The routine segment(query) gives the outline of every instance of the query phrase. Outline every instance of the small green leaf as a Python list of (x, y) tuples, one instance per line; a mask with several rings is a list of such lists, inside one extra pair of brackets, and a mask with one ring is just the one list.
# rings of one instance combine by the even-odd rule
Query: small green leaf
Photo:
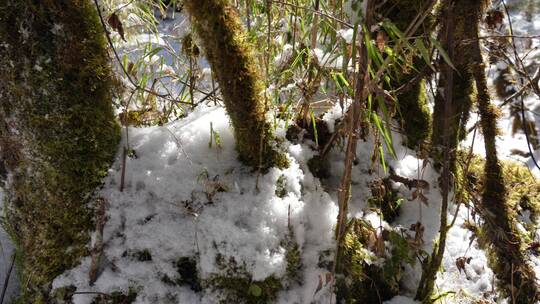
[(435, 71), (435, 69), (431, 63), (431, 57), (428, 50), (425, 45), (421, 39), (416, 39), (415, 44), (416, 47), (420, 53), (426, 64), (434, 71)]
[(382, 145), (379, 145), (379, 151), (380, 161), (383, 167), (383, 169), (385, 173), (388, 172), (386, 163), (384, 155), (384, 151)]
[(430, 38), (430, 40), (437, 49), (447, 64), (455, 70), (458, 71), (452, 63), (449, 56), (439, 42), (433, 38)]
[(315, 138), (316, 146), (319, 146), (318, 138), (318, 134), (317, 130), (316, 121), (313, 111), (310, 111), (311, 120), (313, 125), (314, 133)]
[(255, 284), (251, 284), (248, 291), (249, 293), (250, 294), (256, 297), (260, 297), (262, 294), (262, 288)]

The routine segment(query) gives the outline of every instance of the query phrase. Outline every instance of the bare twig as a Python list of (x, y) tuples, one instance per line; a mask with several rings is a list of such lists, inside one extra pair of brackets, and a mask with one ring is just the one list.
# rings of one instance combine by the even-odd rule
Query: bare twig
[[(524, 75), (528, 80), (530, 85), (540, 98), (540, 89), (538, 85), (538, 81), (534, 82), (534, 81), (528, 73), (525, 73), (525, 66), (522, 59), (519, 56), (516, 45), (513, 33), (514, 33), (512, 20), (509, 13), (507, 5), (505, 0), (501, 0), (506, 13), (510, 31), (513, 50), (516, 63), (520, 65), (520, 68), (525, 75)], [(523, 126), (523, 130), (526, 138), (528, 149), (530, 153), (531, 158), (535, 166), (540, 170), (540, 166), (535, 158), (534, 153), (530, 141), (530, 136), (525, 123), (525, 112), (524, 99), (522, 94), (520, 97), (520, 103), (521, 109), (520, 109)], [(538, 77), (540, 78), (540, 76), (535, 75), (535, 78)], [(538, 69), (536, 74), (540, 73)]]
[[(192, 105), (192, 103), (176, 100), (171, 98), (169, 94), (162, 94), (141, 86), (135, 82), (135, 81), (131, 76), (123, 64), (117, 51), (113, 43), (108, 30), (99, 5), (98, 0), (94, 0), (94, 3), (107, 40), (109, 45), (112, 50), (117, 61), (129, 82), (134, 86), (136, 90), (140, 90), (150, 94), (164, 99), (170, 101), (183, 104), (187, 104)], [(189, 83), (178, 80), (181, 83), (189, 87)], [(204, 94), (209, 94), (196, 88), (194, 88), (198, 91)]]
[(312, 8), (308, 7), (301, 6), (296, 4), (290, 3), (287, 2), (274, 0), (273, 2), (276, 3), (292, 7), (296, 9), (300, 9), (309, 11), (315, 14), (329, 19), (341, 24), (341, 25), (351, 29), (355, 26), (345, 21), (320, 11), (321, 10), (316, 10)]
[(125, 146), (122, 151), (122, 156), (121, 173), (121, 177), (119, 189), (120, 192), (123, 192), (124, 186), (125, 176), (126, 160), (127, 158), (128, 150)]

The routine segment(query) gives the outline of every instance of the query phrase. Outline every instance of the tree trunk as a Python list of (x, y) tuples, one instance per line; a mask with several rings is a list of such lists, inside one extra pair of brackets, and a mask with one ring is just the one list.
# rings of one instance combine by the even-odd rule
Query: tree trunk
[(238, 13), (228, 0), (187, 0), (183, 3), (192, 17), (193, 26), (201, 39), (207, 57), (220, 85), (226, 109), (230, 117), (236, 140), (236, 147), (240, 158), (245, 164), (264, 169), (272, 166), (283, 167), (287, 166), (287, 161), (284, 155), (277, 152), (270, 144), (273, 139), (271, 127), (265, 118), (266, 108), (263, 96), (264, 88), (260, 71), (256, 62), (253, 47), (247, 40)]
[[(440, 77), (445, 79), (444, 86), (444, 92), (440, 94), (444, 99), (442, 140), (442, 156), (441, 190), (442, 198), (440, 216), (439, 238), (437, 243), (434, 243), (431, 255), (422, 261), (422, 274), (416, 294), (414, 299), (427, 303), (431, 302), (431, 297), (434, 290), (437, 273), (441, 266), (445, 250), (448, 228), (448, 212), (450, 184), (450, 157), (454, 151), (451, 151), (449, 140), (449, 128), (452, 109), (452, 103), (454, 96), (454, 85), (455, 83), (453, 70), (445, 69), (443, 74)], [(454, 32), (450, 30), (453, 26), (454, 19), (451, 10), (443, 11), (444, 21), (443, 29), (446, 31), (440, 33), (449, 46), (454, 43)], [(449, 47), (448, 52), (449, 60), (454, 60), (455, 56), (454, 49)]]
[(21, 0), (4, 2), (0, 7), (0, 119), (0, 161), (7, 171), (4, 187), (6, 191), (8, 229), (18, 248), (18, 263), (23, 289), (23, 303), (46, 303), (53, 278), (77, 264), (80, 257), (88, 254), (89, 231), (92, 227), (92, 209), (89, 203), (94, 189), (99, 186), (115, 153), (119, 137), (119, 129), (114, 119), (111, 103), (113, 83), (102, 29), (94, 7), (86, 0)]
[[(428, 67), (425, 61), (421, 57), (417, 56), (410, 59), (415, 70), (404, 71), (395, 78), (392, 82), (392, 88), (396, 89), (402, 86), (407, 88), (397, 95), (399, 111), (397, 118), (403, 128), (405, 135), (405, 145), (412, 149), (419, 149), (429, 138), (431, 123), (430, 111), (427, 104), (426, 87), (425, 77), (418, 77), (418, 73), (424, 73)], [(400, 31), (405, 32), (411, 23), (416, 17), (425, 13), (429, 6), (432, 0), (390, 0), (378, 10), (385, 15), (393, 22)], [(433, 16), (428, 16), (416, 32), (411, 35), (415, 37), (429, 36), (434, 27)], [(429, 39), (423, 38), (424, 45), (429, 45)]]
[[(443, 45), (444, 49), (449, 51), (452, 47), (452, 52), (460, 55), (453, 58), (452, 64), (455, 69), (445, 61), (441, 61), (440, 70), (439, 88), (444, 88), (446, 84), (446, 76), (451, 70), (453, 81), (453, 97), (451, 103), (451, 107), (448, 119), (449, 120), (447, 133), (448, 147), (450, 150), (450, 163), (449, 167), (451, 172), (455, 172), (456, 151), (459, 141), (465, 137), (465, 127), (470, 115), (469, 114), (472, 102), (472, 96), (474, 89), (474, 81), (470, 64), (470, 59), (473, 55), (470, 46), (471, 40), (475, 38), (475, 33), (471, 31), (478, 26), (479, 17), (479, 11), (475, 9), (476, 3), (484, 2), (481, 0), (444, 0), (441, 16), (445, 15), (446, 11), (450, 10), (449, 16), (452, 20), (453, 28), (449, 29), (453, 32), (454, 42), (450, 45), (443, 39)], [(433, 116), (432, 143), (432, 153), (437, 166), (441, 165), (445, 130), (444, 126), (445, 100), (444, 93), (439, 89), (436, 95)], [(440, 33), (445, 33), (447, 30), (444, 22)]]
[[(496, 146), (497, 124), (496, 126), (497, 112), (490, 100), (485, 72), (485, 66), (483, 62), (479, 41), (477, 38), (472, 46), (474, 63), (473, 70), (477, 91), (478, 108), (481, 119), (481, 125), (486, 154), (484, 185), (481, 203), (482, 216), (484, 221), (484, 231), (486, 240), (493, 254), (490, 259), (491, 265), (502, 286), (506, 291), (506, 295), (512, 299), (512, 303), (520, 304), (535, 303), (540, 299), (534, 271), (528, 263), (523, 248), (523, 244), (516, 226), (516, 213), (507, 201), (507, 193), (501, 165), (498, 160)], [(478, 36), (478, 26), (474, 33)]]

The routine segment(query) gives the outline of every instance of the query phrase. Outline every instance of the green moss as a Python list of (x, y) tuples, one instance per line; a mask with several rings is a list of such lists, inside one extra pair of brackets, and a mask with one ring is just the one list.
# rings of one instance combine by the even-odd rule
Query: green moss
[[(88, 253), (86, 246), (90, 239), (88, 231), (93, 228), (93, 209), (89, 203), (93, 191), (101, 182), (115, 153), (119, 137), (119, 128), (114, 119), (111, 103), (114, 86), (101, 25), (98, 20), (95, 9), (90, 2), (81, 0), (43, 1), (22, 0), (8, 2), (0, 6), (0, 40), (4, 42), (0, 62), (0, 74), (5, 75), (5, 81), (0, 86), (3, 93), (0, 105), (0, 159), (13, 177), (6, 188), (10, 209), (7, 216), (12, 235), (19, 246), (21, 260), (18, 264), (22, 282), (28, 282), (22, 291), (25, 303), (46, 303), (53, 278), (77, 263), (80, 257)], [(14, 122), (7, 127), (6, 121)]]
[[(406, 239), (395, 231), (385, 231), (380, 235), (382, 247), (377, 249), (373, 242), (377, 234), (376, 230), (368, 223), (359, 219), (353, 219), (349, 224), (342, 245), (342, 255), (339, 261), (340, 275), (336, 277), (336, 296), (339, 303), (380, 303), (390, 299), (399, 293), (399, 284), (402, 274), (402, 264), (414, 264), (414, 253)], [(369, 249), (378, 251), (384, 258), (382, 265), (373, 263), (378, 257), (374, 256), (373, 252), (366, 250), (369, 243), (376, 248)], [(384, 240), (392, 244), (390, 251), (384, 247)]]
[[(470, 43), (475, 40), (480, 17), (479, 2), (472, 3), (467, 0), (458, 0), (451, 7), (447, 5), (442, 7), (441, 16), (446, 16), (446, 10), (450, 10), (450, 20), (442, 20), (446, 22), (450, 22), (452, 27), (453, 46), (450, 50), (444, 41), (443, 46), (451, 57), (453, 68), (447, 63), (442, 63), (438, 88), (447, 88), (448, 77), (451, 73), (452, 100), (449, 105), (450, 111), (448, 115), (448, 127), (445, 129), (445, 96), (443, 90), (437, 91), (433, 113), (433, 127), (431, 140), (432, 144), (432, 155), (435, 161), (435, 166), (439, 167), (443, 159), (443, 149), (445, 135), (448, 139), (448, 147), (451, 152), (449, 159), (451, 172), (455, 172), (455, 153), (458, 143), (466, 137), (466, 125), (470, 115), (470, 111), (474, 98), (474, 79), (471, 67), (473, 63), (474, 53)], [(442, 27), (441, 33), (445, 32), (446, 28)]]
[[(524, 235), (518, 231), (516, 227), (518, 210), (525, 209), (531, 211), (531, 218), (535, 219), (539, 215), (538, 200), (540, 193), (540, 183), (531, 174), (528, 168), (517, 162), (505, 160), (501, 162), (502, 172), (502, 178), (506, 187), (506, 203), (502, 208), (504, 213), (491, 211), (489, 217), (482, 213), (485, 222), (480, 229), (476, 229), (479, 242), (481, 246), (487, 249), (489, 264), (502, 282), (501, 289), (504, 293), (510, 294), (509, 289), (510, 284), (513, 279), (515, 289), (514, 294), (516, 298), (516, 303), (525, 303), (534, 298), (535, 286), (528, 282), (534, 282), (534, 275), (524, 262), (526, 249), (532, 244), (533, 238), (529, 235)], [(485, 166), (485, 159), (474, 154), (470, 160), (469, 171), (464, 181), (468, 183), (468, 195), (478, 200), (480, 195), (486, 191)], [(466, 162), (466, 152), (459, 153), (461, 163)], [(528, 204), (529, 200), (534, 203)]]
[(282, 245), (285, 249), (286, 252), (285, 257), (287, 263), (286, 267), (285, 282), (289, 285), (296, 283), (301, 283), (302, 279), (302, 275), (301, 271), (302, 267), (302, 259), (300, 247), (296, 241), (295, 236), (293, 230), (289, 227), (289, 232), (286, 238), (282, 243)]
[(409, 90), (403, 93), (398, 96), (399, 105), (399, 120), (403, 127), (406, 137), (405, 145), (412, 149), (421, 149), (426, 143), (429, 138), (431, 127), (431, 122), (430, 111), (427, 103), (426, 88), (426, 84), (425, 80), (421, 80), (420, 82)]
[(257, 281), (253, 280), (250, 274), (246, 271), (245, 267), (237, 264), (234, 258), (230, 258), (227, 262), (221, 254), (216, 257), (216, 262), (222, 269), (222, 274), (215, 274), (202, 281), (203, 287), (219, 291), (221, 299), (220, 303), (258, 304), (267, 303), (273, 303), (276, 297), (277, 292), (282, 290), (283, 286), (280, 279), (273, 276), (268, 277), (261, 281)]
[(280, 198), (284, 198), (287, 194), (286, 182), (286, 178), (285, 175), (280, 175), (277, 180), (276, 182), (276, 186), (275, 195)]
[(109, 295), (99, 295), (95, 297), (91, 304), (129, 304), (134, 303), (137, 297), (137, 291), (133, 288), (129, 288), (128, 292), (126, 293), (118, 291), (113, 292)]

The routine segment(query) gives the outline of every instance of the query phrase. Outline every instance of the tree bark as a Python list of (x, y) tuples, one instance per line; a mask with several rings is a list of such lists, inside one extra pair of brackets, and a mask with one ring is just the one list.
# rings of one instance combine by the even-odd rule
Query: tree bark
[(443, 23), (441, 34), (451, 29), (455, 40), (451, 45), (442, 39), (444, 48), (448, 53), (451, 47), (453, 53), (460, 55), (452, 59), (452, 66), (441, 59), (440, 70), (439, 88), (445, 88), (447, 75), (451, 70), (453, 81), (453, 95), (449, 117), (448, 129), (444, 135), (445, 96), (443, 91), (437, 90), (433, 114), (432, 145), (432, 153), (437, 167), (441, 165), (443, 146), (445, 135), (448, 141), (448, 147), (450, 151), (450, 171), (455, 172), (456, 151), (459, 141), (465, 137), (465, 127), (470, 115), (470, 110), (472, 103), (472, 96), (474, 89), (474, 81), (470, 64), (470, 59), (473, 55), (470, 46), (471, 41), (475, 38), (475, 33), (471, 31), (478, 26), (479, 11), (474, 7), (483, 0), (445, 0), (443, 4), (441, 16), (445, 15), (446, 11), (451, 10), (450, 18), (452, 18), (453, 28), (447, 29)]
[(241, 161), (248, 165), (262, 169), (266, 169), (272, 166), (283, 167), (287, 166), (287, 159), (272, 146), (273, 135), (270, 124), (265, 120), (266, 107), (263, 96), (264, 86), (260, 70), (256, 62), (253, 47), (248, 41), (238, 14), (234, 7), (226, 0), (187, 0), (183, 3), (192, 17), (192, 24), (201, 40), (207, 57), (220, 85), (226, 109), (230, 117), (236, 140), (236, 147)]
[(115, 122), (111, 103), (112, 99), (113, 81), (102, 30), (94, 7), (86, 0), (20, 0), (3, 2), (0, 6), (0, 124), (0, 161), (6, 169), (7, 175), (3, 186), (6, 190), (8, 229), (18, 248), (18, 265), (21, 276), (23, 303), (47, 303), (52, 282), (55, 277), (76, 264), (81, 256), (87, 255), (87, 245), (90, 239), (89, 231), (92, 227), (92, 208), (90, 202), (94, 189), (99, 186), (115, 153), (119, 137), (119, 128)]
[[(490, 103), (490, 99), (480, 45), (478, 38), (474, 43), (472, 49), (474, 51), (472, 59), (474, 61), (473, 72), (476, 84), (478, 108), (481, 119), (480, 123), (484, 140), (486, 159), (484, 169), (484, 185), (481, 203), (482, 216), (484, 221), (484, 231), (486, 240), (493, 254), (490, 260), (491, 265), (495, 273), (507, 295), (516, 304), (536, 303), (540, 298), (535, 272), (529, 264), (523, 249), (523, 244), (516, 226), (516, 213), (507, 201), (507, 193), (502, 168), (497, 156), (496, 144), (497, 126), (497, 112), (494, 106)], [(474, 34), (478, 36), (478, 26)]]

